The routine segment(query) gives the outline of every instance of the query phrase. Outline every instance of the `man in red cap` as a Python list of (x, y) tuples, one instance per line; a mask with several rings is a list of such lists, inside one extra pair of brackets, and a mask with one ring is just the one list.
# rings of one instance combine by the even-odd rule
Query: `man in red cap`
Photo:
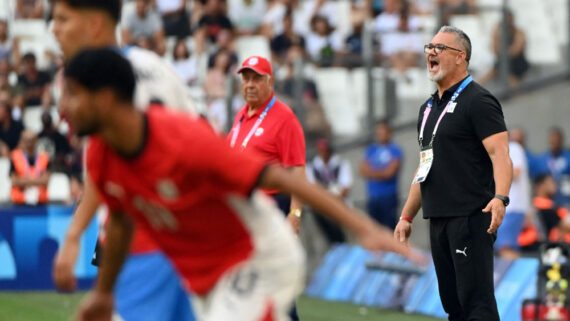
[[(273, 90), (274, 81), (271, 64), (267, 59), (259, 56), (251, 56), (246, 59), (238, 71), (242, 77), (242, 94), (247, 104), (237, 113), (231, 130), (228, 135), (227, 139), (231, 147), (245, 151), (255, 153), (268, 163), (277, 163), (288, 169), (301, 179), (305, 180), (305, 142), (303, 130), (297, 118), (289, 106), (276, 99)], [(299, 231), (302, 213), (302, 202), (293, 195), (284, 194), (276, 190), (265, 190), (265, 192), (274, 198), (282, 212), (287, 214), (287, 218), (295, 232)], [(291, 314), (293, 321), (299, 320), (295, 308)]]

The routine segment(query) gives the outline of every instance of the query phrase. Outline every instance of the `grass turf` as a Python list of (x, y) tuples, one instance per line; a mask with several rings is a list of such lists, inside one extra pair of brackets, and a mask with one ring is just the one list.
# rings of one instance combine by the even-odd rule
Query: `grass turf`
[[(68, 294), (61, 294), (54, 292), (0, 292), (0, 320), (21, 321), (56, 321), (69, 320), (73, 315), (84, 293)], [(438, 319), (420, 315), (409, 315), (397, 311), (358, 306), (345, 303), (331, 302), (305, 297), (300, 297), (297, 304), (302, 321), (358, 321), (362, 320), (371, 321), (434, 321)]]

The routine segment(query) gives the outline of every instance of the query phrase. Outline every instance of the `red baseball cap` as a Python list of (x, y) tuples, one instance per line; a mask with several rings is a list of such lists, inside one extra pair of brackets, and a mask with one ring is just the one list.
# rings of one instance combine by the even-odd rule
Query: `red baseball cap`
[(243, 61), (241, 68), (236, 73), (241, 73), (246, 69), (250, 69), (261, 75), (268, 75), (272, 76), (272, 67), (270, 62), (266, 58), (259, 56), (251, 56)]

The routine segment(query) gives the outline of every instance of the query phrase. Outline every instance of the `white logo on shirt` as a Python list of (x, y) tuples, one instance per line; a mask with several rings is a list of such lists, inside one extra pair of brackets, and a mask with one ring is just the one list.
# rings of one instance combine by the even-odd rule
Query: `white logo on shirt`
[(157, 191), (160, 196), (165, 199), (171, 201), (176, 199), (179, 197), (179, 193), (177, 188), (175, 184), (169, 179), (162, 179), (157, 182)]
[(255, 132), (255, 136), (258, 137), (256, 136), (261, 136), (263, 134), (264, 130), (263, 128), (258, 128)]
[(113, 182), (109, 181), (105, 183), (104, 189), (106, 193), (118, 199), (122, 198), (123, 197), (125, 193), (123, 188), (119, 185)]
[(256, 58), (251, 58), (250, 60), (249, 58), (248, 64), (252, 66), (256, 65), (257, 63), (258, 65), (258, 59)]

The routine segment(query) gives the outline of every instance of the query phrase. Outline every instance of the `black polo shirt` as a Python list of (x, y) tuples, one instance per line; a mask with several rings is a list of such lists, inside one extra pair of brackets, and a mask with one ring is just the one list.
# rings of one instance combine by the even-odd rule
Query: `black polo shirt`
[[(426, 180), (421, 183), (422, 205), (424, 218), (439, 217), (467, 216), (481, 211), (492, 198), (495, 192), (495, 187), (491, 160), (482, 142), (487, 137), (506, 130), (502, 109), (497, 99), (480, 85), (472, 81), (461, 93), (457, 98), (454, 111), (445, 115), (440, 123), (433, 145), (434, 151), (434, 160), (429, 174)], [(427, 120), (424, 131), (423, 147), (429, 145), (433, 131), (438, 118), (462, 80), (444, 92), (440, 100), (437, 91), (432, 95), (432, 109)], [(424, 113), (428, 100), (420, 108), (417, 128), (419, 133)]]

